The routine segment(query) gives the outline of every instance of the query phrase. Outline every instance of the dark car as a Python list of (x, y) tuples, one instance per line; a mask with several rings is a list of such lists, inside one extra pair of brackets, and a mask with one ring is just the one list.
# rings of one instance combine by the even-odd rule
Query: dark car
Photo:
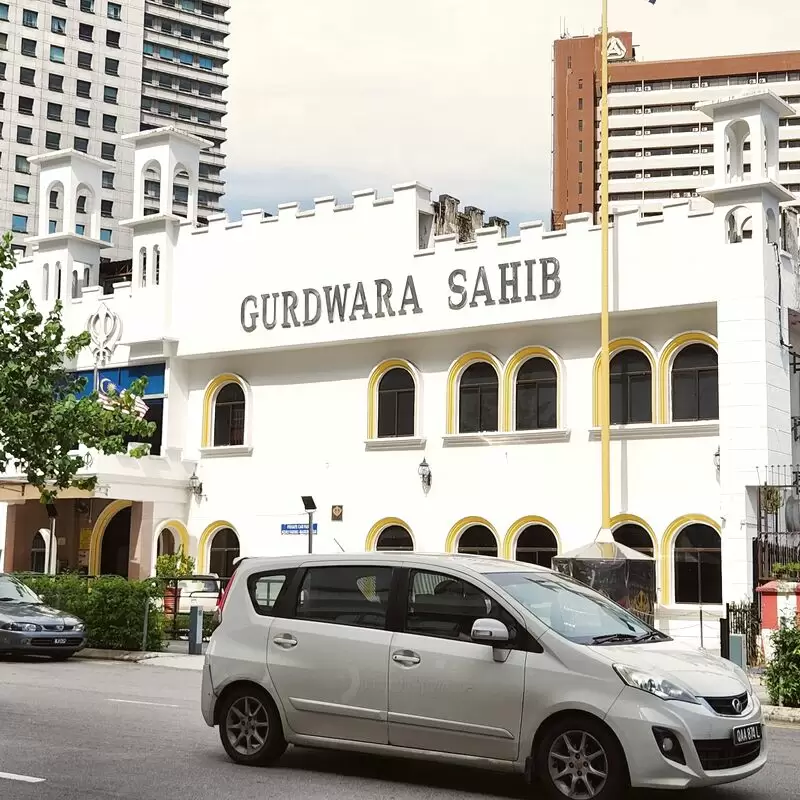
[(0, 653), (35, 655), (47, 656), (55, 660), (66, 660), (86, 645), (85, 624), (73, 615), (50, 608), (29, 588), (11, 575), (0, 573)]

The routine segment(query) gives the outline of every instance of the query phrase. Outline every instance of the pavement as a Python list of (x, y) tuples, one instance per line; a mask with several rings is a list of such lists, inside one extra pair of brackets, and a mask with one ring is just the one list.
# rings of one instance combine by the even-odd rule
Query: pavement
[[(7, 800), (224, 800), (251, 797), (263, 800), (451, 800), (491, 798), (514, 799), (534, 796), (519, 777), (460, 768), (349, 754), (291, 748), (275, 768), (265, 769), (238, 767), (229, 761), (221, 748), (217, 731), (206, 727), (199, 712), (200, 675), (198, 670), (155, 666), (156, 657), (133, 663), (87, 658), (63, 662), (0, 659), (0, 799)], [(682, 794), (691, 800), (794, 800), (797, 796), (797, 762), (800, 751), (800, 728), (777, 724), (769, 727), (770, 757), (767, 767), (755, 777), (730, 786)], [(632, 793), (633, 800), (670, 800), (675, 794)], [(162, 658), (201, 662), (203, 657), (174, 654)]]

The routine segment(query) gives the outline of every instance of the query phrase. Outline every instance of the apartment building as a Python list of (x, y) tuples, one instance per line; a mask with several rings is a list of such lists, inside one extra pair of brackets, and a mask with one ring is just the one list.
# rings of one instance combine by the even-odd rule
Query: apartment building
[[(800, 51), (647, 62), (637, 60), (631, 32), (615, 32), (609, 38), (609, 113), (610, 201), (612, 210), (640, 206), (645, 214), (657, 213), (665, 201), (697, 198), (699, 190), (715, 182), (711, 122), (694, 104), (732, 95), (753, 86), (766, 86), (800, 111)], [(563, 228), (565, 214), (589, 211), (598, 214), (600, 202), (599, 149), (600, 117), (600, 36), (565, 37), (554, 42), (553, 125), (553, 228)], [(800, 114), (780, 121), (779, 142), (779, 180), (791, 191), (800, 197)], [(751, 142), (745, 142), (745, 171), (749, 171), (748, 155)]]
[[(0, 0), (0, 231), (13, 231), (15, 247), (21, 255), (31, 248), (25, 240), (36, 233), (39, 203), (47, 202), (51, 210), (50, 231), (57, 231), (65, 199), (54, 189), (46, 199), (38, 196), (37, 168), (28, 163), (28, 158), (43, 151), (73, 149), (103, 161), (102, 185), (99, 198), (80, 190), (76, 199), (77, 217), (75, 234), (84, 235), (92, 209), (99, 207), (102, 224), (99, 235), (105, 244), (104, 259), (113, 261), (131, 257), (131, 232), (118, 224), (133, 215), (133, 150), (121, 135), (164, 125), (166, 116), (214, 143), (201, 169), (200, 209), (203, 214), (218, 212), (225, 187), (222, 179), (225, 101), (227, 50), (224, 46), (230, 0), (118, 0)], [(180, 179), (175, 189), (175, 213), (185, 213), (184, 188)]]

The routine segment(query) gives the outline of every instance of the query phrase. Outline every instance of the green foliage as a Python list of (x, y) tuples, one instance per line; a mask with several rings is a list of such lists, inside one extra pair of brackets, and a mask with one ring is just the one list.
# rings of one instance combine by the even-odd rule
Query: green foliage
[(174, 578), (187, 577), (194, 574), (195, 566), (195, 559), (185, 554), (183, 548), (176, 554), (165, 554), (157, 557), (155, 565), (156, 577), (161, 578)]
[(774, 654), (765, 671), (765, 684), (772, 703), (794, 708), (800, 708), (800, 628), (796, 624), (792, 625), (785, 624), (773, 634), (772, 643), (774, 650)]
[(765, 513), (777, 513), (781, 506), (783, 501), (782, 493), (779, 487), (769, 486), (765, 483), (761, 489), (761, 506)]
[(786, 563), (775, 563), (772, 567), (772, 574), (774, 578), (781, 579), (800, 580), (800, 562), (790, 562)]
[(128, 581), (121, 577), (105, 576), (91, 579), (75, 574), (64, 574), (53, 576), (23, 574), (16, 576), (41, 597), (47, 605), (79, 616), (86, 624), (89, 647), (104, 649), (141, 650), (144, 627), (145, 608), (149, 609), (147, 644), (147, 651), (161, 651), (164, 625), (163, 613), (157, 609), (155, 601), (161, 596), (157, 583), (151, 580), (139, 581)]
[[(60, 491), (72, 487), (93, 491), (96, 478), (78, 478), (78, 473), (86, 466), (84, 457), (73, 452), (78, 444), (105, 454), (127, 453), (126, 440), (144, 441), (154, 433), (155, 425), (140, 419), (134, 411), (135, 400), (145, 391), (146, 379), (137, 380), (128, 390), (110, 393), (111, 409), (98, 404), (96, 392), (77, 400), (86, 383), (85, 378), (76, 378), (67, 367), (90, 343), (89, 332), (67, 338), (61, 319), (62, 306), (58, 301), (46, 315), (36, 309), (27, 281), (15, 287), (9, 278), (16, 265), (9, 233), (0, 240), (0, 434), (0, 470), (8, 470), (10, 466), (24, 475), (28, 483), (39, 490), (42, 502), (51, 502)], [(147, 453), (147, 448), (136, 448), (130, 454), (136, 458)]]

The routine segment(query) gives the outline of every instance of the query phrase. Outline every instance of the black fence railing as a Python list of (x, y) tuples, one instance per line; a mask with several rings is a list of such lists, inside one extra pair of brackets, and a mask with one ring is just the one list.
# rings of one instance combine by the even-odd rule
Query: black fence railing
[(764, 473), (765, 480), (759, 488), (757, 498), (757, 533), (754, 544), (754, 576), (759, 584), (773, 579), (800, 575), (800, 465), (768, 467)]
[(730, 659), (730, 636), (734, 634), (743, 635), (745, 640), (745, 655), (747, 666), (757, 666), (760, 659), (760, 644), (761, 626), (760, 611), (758, 601), (754, 602), (734, 603), (726, 603), (726, 616), (720, 619), (720, 648), (722, 657)]

